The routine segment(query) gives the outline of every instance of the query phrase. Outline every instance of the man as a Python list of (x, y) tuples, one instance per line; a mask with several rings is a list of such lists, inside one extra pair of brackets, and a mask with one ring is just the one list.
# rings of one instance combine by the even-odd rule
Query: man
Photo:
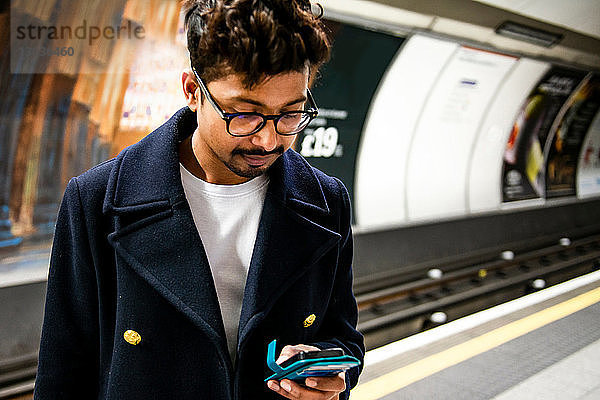
[(296, 136), (318, 112), (308, 87), (311, 77), (328, 56), (329, 43), (307, 0), (199, 0), (184, 4), (192, 69), (182, 73), (182, 85), (188, 106), (137, 144), (69, 182), (59, 214), (53, 249), (35, 395), (35, 399), (262, 399), (267, 398), (322, 399), (346, 398), (359, 377), (359, 367), (333, 377), (308, 378), (303, 382), (263, 381), (270, 373), (266, 363), (267, 345), (275, 338), (282, 346), (279, 363), (300, 351), (337, 347), (362, 360), (364, 351), (362, 336), (356, 331), (357, 311), (352, 291), (350, 209), (349, 195), (341, 182), (311, 167), (302, 157), (290, 149)]

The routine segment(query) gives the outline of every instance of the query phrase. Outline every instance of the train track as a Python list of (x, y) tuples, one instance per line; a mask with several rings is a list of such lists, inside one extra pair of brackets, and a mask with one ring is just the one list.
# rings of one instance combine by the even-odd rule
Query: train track
[(7, 399), (18, 400), (31, 398), (32, 393), (34, 386), (35, 376), (37, 368), (37, 354), (29, 354), (18, 358), (4, 361), (0, 361), (0, 399)]
[[(574, 241), (563, 239), (561, 244), (552, 245), (516, 254), (509, 252), (493, 257), (481, 256), (482, 262), (460, 264), (456, 261), (446, 266), (429, 267), (421, 266), (421, 271), (412, 271), (411, 279), (357, 295), (359, 310), (359, 320), (358, 329), (365, 334), (367, 348), (377, 347), (395, 340), (512, 299), (600, 268), (600, 235), (596, 235)], [(414, 280), (415, 273), (421, 276)]]

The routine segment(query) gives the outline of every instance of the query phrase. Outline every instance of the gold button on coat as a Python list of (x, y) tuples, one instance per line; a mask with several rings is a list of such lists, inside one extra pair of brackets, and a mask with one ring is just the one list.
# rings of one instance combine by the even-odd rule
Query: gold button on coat
[(304, 320), (303, 325), (305, 328), (309, 327), (313, 324), (316, 319), (316, 315), (315, 314), (311, 314)]
[(141, 341), (141, 337), (139, 333), (133, 330), (129, 330), (125, 331), (123, 336), (124, 336), (125, 341), (132, 345), (136, 345), (140, 343)]

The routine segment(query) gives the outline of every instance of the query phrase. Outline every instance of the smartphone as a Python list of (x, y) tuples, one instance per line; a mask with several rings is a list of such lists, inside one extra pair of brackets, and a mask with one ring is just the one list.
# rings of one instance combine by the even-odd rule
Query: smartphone
[(307, 360), (311, 359), (337, 357), (344, 356), (345, 354), (343, 350), (339, 348), (333, 348), (329, 349), (301, 352), (291, 357), (280, 364), (281, 368), (285, 368), (300, 360)]
[(276, 380), (287, 379), (301, 382), (308, 377), (334, 376), (353, 367), (360, 365), (360, 361), (354, 357), (344, 354), (344, 350), (337, 348), (333, 348), (314, 351), (302, 352), (297, 354), (285, 361), (280, 365), (275, 363), (276, 343), (274, 339), (269, 345), (267, 357), (267, 364), (274, 373), (264, 380), (266, 381), (272, 379)]

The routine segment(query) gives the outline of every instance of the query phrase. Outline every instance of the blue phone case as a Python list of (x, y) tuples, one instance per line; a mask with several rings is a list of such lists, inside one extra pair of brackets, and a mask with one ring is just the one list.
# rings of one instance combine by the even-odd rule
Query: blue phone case
[(335, 357), (327, 357), (299, 360), (288, 366), (283, 368), (276, 363), (276, 340), (274, 340), (268, 345), (267, 363), (269, 368), (275, 373), (264, 380), (275, 380), (288, 379), (302, 382), (305, 378), (313, 376), (330, 376), (346, 370), (353, 367), (360, 365), (360, 361), (354, 357), (346, 355)]

